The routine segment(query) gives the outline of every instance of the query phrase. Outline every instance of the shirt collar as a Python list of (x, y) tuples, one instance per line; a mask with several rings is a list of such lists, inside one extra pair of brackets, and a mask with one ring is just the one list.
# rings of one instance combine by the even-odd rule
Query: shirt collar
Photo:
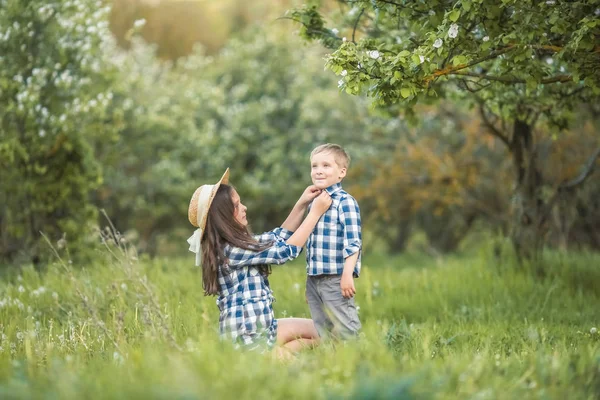
[(341, 183), (338, 183), (334, 184), (325, 189), (330, 196), (339, 191), (342, 190), (342, 186)]

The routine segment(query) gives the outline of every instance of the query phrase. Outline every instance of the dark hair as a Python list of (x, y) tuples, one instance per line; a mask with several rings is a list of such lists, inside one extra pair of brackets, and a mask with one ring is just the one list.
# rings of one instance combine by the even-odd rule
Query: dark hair
[[(219, 290), (218, 279), (218, 270), (228, 262), (223, 251), (226, 244), (247, 250), (262, 251), (272, 246), (272, 243), (260, 243), (254, 239), (250, 230), (238, 222), (234, 217), (235, 211), (232, 196), (234, 189), (232, 185), (221, 184), (218, 189), (208, 211), (207, 221), (202, 241), (202, 274), (204, 295), (217, 295)], [(269, 275), (271, 269), (268, 265), (258, 266), (264, 277)]]

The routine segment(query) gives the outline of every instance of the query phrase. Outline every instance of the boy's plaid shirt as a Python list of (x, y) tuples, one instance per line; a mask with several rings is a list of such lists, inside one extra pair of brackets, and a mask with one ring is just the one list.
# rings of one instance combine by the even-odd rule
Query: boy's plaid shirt
[(337, 183), (325, 189), (332, 197), (332, 204), (319, 221), (307, 242), (307, 272), (308, 276), (321, 275), (337, 275), (342, 274), (344, 267), (344, 260), (355, 253), (360, 252), (353, 272), (355, 277), (359, 277), (361, 266), (361, 258), (362, 240), (360, 211), (357, 201), (342, 188), (341, 184)]
[(224, 253), (228, 260), (227, 264), (220, 266), (218, 272), (219, 293), (217, 302), (220, 312), (220, 335), (230, 338), (235, 342), (245, 345), (255, 345), (257, 339), (265, 340), (269, 346), (275, 343), (277, 322), (274, 318), (272, 303), (274, 299), (267, 277), (262, 275), (258, 267), (270, 264), (282, 264), (297, 257), (301, 251), (301, 247), (287, 244), (286, 241), (293, 233), (283, 228), (277, 228), (272, 231), (253, 237), (261, 243), (273, 241), (273, 245), (267, 249), (260, 252), (225, 245)]

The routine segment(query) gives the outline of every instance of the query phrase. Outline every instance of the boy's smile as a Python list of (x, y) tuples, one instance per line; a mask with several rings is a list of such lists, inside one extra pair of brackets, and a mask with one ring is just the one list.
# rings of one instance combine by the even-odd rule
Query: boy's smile
[(346, 169), (339, 166), (335, 159), (333, 152), (329, 152), (316, 153), (311, 159), (311, 178), (314, 185), (319, 189), (325, 189), (330, 186), (340, 182), (346, 176)]

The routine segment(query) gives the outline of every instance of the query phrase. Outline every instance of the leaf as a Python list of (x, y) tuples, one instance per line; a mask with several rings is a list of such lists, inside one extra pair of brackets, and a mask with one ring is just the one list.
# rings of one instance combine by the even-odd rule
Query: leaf
[(400, 91), (401, 96), (404, 98), (408, 98), (411, 94), (411, 90), (408, 88), (402, 88)]
[(459, 18), (461, 13), (460, 10), (456, 9), (454, 9), (449, 13), (448, 17), (452, 22), (456, 22)]

